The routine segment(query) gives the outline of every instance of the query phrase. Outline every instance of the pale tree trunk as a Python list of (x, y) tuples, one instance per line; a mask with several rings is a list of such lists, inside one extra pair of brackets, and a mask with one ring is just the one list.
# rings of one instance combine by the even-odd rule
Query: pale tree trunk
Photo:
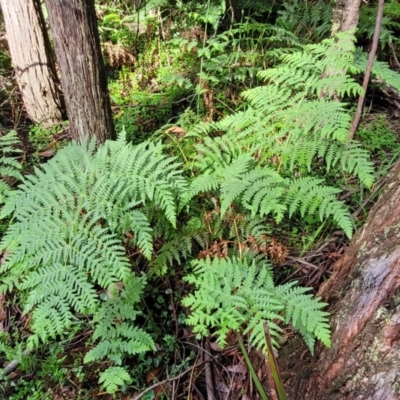
[(62, 119), (61, 106), (61, 96), (58, 88), (55, 68), (49, 41), (42, 14), (39, 0), (0, 0), (7, 35), (7, 39), (17, 81), (26, 111), (31, 120), (35, 122), (49, 124), (59, 123)]
[(340, 31), (345, 31), (355, 29), (357, 26), (359, 19), (361, 0), (336, 0), (333, 14), (332, 29), (332, 35), (333, 35)]
[(60, 71), (62, 84), (72, 137), (79, 142), (86, 137), (96, 137), (98, 143), (102, 143), (107, 139), (115, 139), (115, 134), (110, 103), (107, 88), (107, 80), (102, 57), (94, 4), (94, 0), (45, 0), (49, 16), (50, 24), (55, 43), (55, 48)]
[(400, 399), (400, 209), (400, 161), (393, 169), (387, 179), (386, 188), (378, 201), (371, 210), (364, 226), (357, 232), (344, 256), (336, 263), (332, 277), (321, 287), (319, 294), (330, 303), (330, 310), (333, 314), (331, 324), (333, 330), (332, 345), (330, 349), (320, 348), (316, 358), (304, 357), (304, 348), (295, 343), (283, 350), (280, 359), (281, 367), (285, 377), (285, 384), (290, 399), (329, 399), (389, 400)]

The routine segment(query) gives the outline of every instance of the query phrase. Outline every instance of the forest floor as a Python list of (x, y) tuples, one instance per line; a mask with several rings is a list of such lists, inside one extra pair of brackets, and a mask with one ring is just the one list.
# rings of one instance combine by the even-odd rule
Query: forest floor
[[(189, 329), (179, 327), (176, 321), (166, 330), (165, 335), (173, 335), (178, 345), (168, 355), (172, 360), (163, 359), (159, 367), (146, 372), (147, 389), (141, 392), (128, 392), (117, 397), (121, 399), (161, 399), (166, 393), (168, 398), (184, 398), (186, 393), (195, 393), (190, 399), (218, 398), (247, 400), (260, 398), (253, 384), (235, 334), (229, 337), (227, 346), (222, 350), (213, 339), (196, 340)], [(318, 292), (319, 285), (330, 276), (334, 264), (345, 252), (349, 241), (341, 230), (315, 236), (307, 234), (302, 242), (289, 240), (284, 230), (281, 237), (277, 237), (276, 252), (281, 253), (281, 261), (276, 274), (280, 284), (294, 279)], [(354, 209), (352, 216), (361, 226), (384, 185), (387, 172), (400, 155), (400, 108), (383, 100), (378, 93), (368, 99), (369, 113), (362, 125), (365, 133), (381, 129), (390, 132), (391, 137), (388, 143), (372, 143), (376, 169), (381, 171), (379, 179), (372, 190)], [(21, 160), (27, 167), (27, 171), (51, 158), (57, 149), (69, 140), (68, 128), (62, 127), (52, 131), (35, 130), (24, 113), (22, 104), (15, 93), (4, 101), (0, 111), (2, 122), (2, 131), (9, 129), (16, 129), (20, 135), (23, 153)], [(85, 371), (85, 380), (81, 381), (77, 368), (76, 359), (87, 352), (85, 342), (86, 332), (81, 332), (61, 355), (62, 361), (60, 367), (69, 382), (54, 386), (54, 375), (50, 379), (42, 374), (37, 375), (34, 371), (28, 375), (14, 370), (9, 376), (12, 381), (37, 381), (52, 384), (51, 393), (54, 400), (88, 398), (115, 399), (97, 388), (97, 370)], [(268, 391), (267, 364), (263, 355), (253, 349), (248, 349), (250, 361), (260, 381)], [(7, 321), (16, 321), (19, 326), (29, 323), (28, 319), (22, 317), (18, 308), (11, 305), (7, 307)], [(341, 196), (343, 200), (353, 198), (356, 194), (353, 187), (348, 191), (344, 190)], [(287, 330), (282, 343), (296, 339), (291, 331)], [(169, 282), (169, 286), (177, 288), (183, 286), (179, 278), (174, 282)], [(81, 397), (82, 388), (85, 388), (86, 397)], [(177, 320), (177, 309), (171, 317)], [(304, 227), (294, 226), (300, 233)], [(285, 381), (285, 371), (281, 370), (281, 376)], [(298, 357), (310, 357), (301, 353)], [(0, 299), (0, 312), (3, 307)], [(171, 303), (170, 308), (174, 309), (175, 305)], [(163, 358), (162, 353), (157, 356)]]
[[(136, 389), (132, 385), (116, 396), (111, 396), (99, 388), (99, 372), (106, 364), (84, 365), (83, 359), (89, 348), (86, 341), (91, 334), (90, 324), (65, 345), (62, 352), (46, 360), (40, 368), (33, 364), (29, 373), (14, 369), (9, 376), (11, 387), (5, 399), (105, 399), (161, 400), (166, 398), (199, 400), (216, 398), (229, 399), (256, 400), (260, 398), (235, 334), (228, 335), (226, 348), (220, 348), (213, 337), (197, 340), (189, 327), (179, 321), (186, 311), (183, 306), (177, 305), (173, 296), (168, 295), (172, 289), (179, 293), (187, 290), (182, 278), (183, 273), (181, 265), (174, 276), (162, 277), (154, 284), (154, 292), (146, 293), (144, 303), (161, 322), (153, 327), (165, 341), (151, 356), (143, 355), (132, 361), (132, 369), (137, 366)], [(330, 226), (316, 229), (315, 222), (292, 219), (289, 223), (276, 228), (268, 250), (275, 263), (274, 272), (278, 285), (295, 280), (317, 293), (321, 284), (330, 277), (335, 263), (341, 258), (350, 242), (342, 230), (335, 230)], [(357, 133), (365, 146), (370, 152), (375, 165), (377, 179), (371, 191), (365, 191), (355, 180), (342, 187), (340, 199), (348, 204), (357, 227), (361, 227), (384, 186), (388, 171), (400, 157), (400, 97), (389, 97), (382, 90), (368, 91), (364, 117)], [(15, 82), (11, 73), (0, 77), (0, 135), (16, 129), (21, 141), (21, 154), (17, 158), (24, 168), (24, 173), (31, 173), (34, 168), (47, 162), (71, 139), (66, 125), (54, 127), (44, 127), (32, 124), (26, 114)], [(165, 104), (159, 100), (161, 90), (150, 76), (142, 82), (141, 93), (137, 98), (132, 88), (127, 88), (123, 70), (115, 68), (115, 76), (110, 83), (119, 89), (111, 89), (116, 128), (127, 127), (134, 131), (130, 139), (136, 143), (144, 140), (171, 120), (176, 121), (189, 103), (185, 97), (174, 100), (170, 109), (165, 110)], [(0, 332), (11, 327), (23, 335), (29, 332), (29, 316), (23, 314), (17, 305), (8, 302), (4, 296), (0, 296)], [(268, 393), (270, 371), (264, 355), (248, 346), (247, 350), (250, 361), (256, 375)], [(230, 100), (239, 103), (239, 94), (224, 97), (214, 93), (214, 105), (197, 117), (217, 118), (218, 111), (215, 105)], [(280, 343), (284, 353), (286, 344), (299, 338), (287, 327)], [(305, 358), (311, 357), (309, 351), (295, 356)], [(39, 354), (38, 359), (41, 363), (49, 354)], [(284, 382), (287, 371), (281, 370), (281, 376)], [(127, 98), (131, 99), (129, 103), (122, 103)], [(2, 225), (1, 232), (8, 228)], [(16, 386), (20, 390), (11, 392)]]

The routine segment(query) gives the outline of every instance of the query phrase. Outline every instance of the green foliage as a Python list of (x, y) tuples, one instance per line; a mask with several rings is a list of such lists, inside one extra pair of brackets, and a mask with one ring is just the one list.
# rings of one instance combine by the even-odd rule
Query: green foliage
[[(29, 353), (24, 349), (25, 343), (21, 342), (11, 347), (6, 333), (4, 331), (0, 336), (0, 354), (4, 353), (8, 361), (19, 361), (18, 369), (23, 372), (28, 376), (35, 373), (35, 379), (23, 379), (15, 380), (6, 376), (2, 376), (0, 371), (0, 398), (5, 399), (35, 400), (52, 399), (52, 388), (59, 386), (62, 387), (66, 385), (68, 381), (68, 369), (63, 365), (65, 357), (59, 357), (63, 349), (62, 343), (53, 343), (46, 347), (45, 351), (41, 351), (37, 354)], [(12, 391), (12, 397), (7, 396), (6, 393)], [(3, 394), (1, 389), (5, 392)]]
[(92, 339), (100, 342), (86, 354), (84, 361), (87, 363), (107, 358), (120, 366), (124, 356), (128, 354), (132, 355), (155, 349), (153, 341), (149, 335), (141, 329), (132, 325), (140, 312), (135, 310), (136, 306), (141, 300), (146, 282), (145, 277), (137, 278), (131, 275), (129, 280), (125, 284), (123, 289), (117, 290), (113, 295), (105, 296), (106, 298), (100, 305), (92, 320), (96, 324)]
[(19, 180), (22, 179), (21, 170), (21, 166), (15, 159), (12, 155), (14, 154), (21, 153), (21, 151), (15, 147), (19, 142), (16, 131), (11, 131), (5, 135), (0, 137), (0, 175), (2, 179), (0, 181), (0, 204), (4, 203), (11, 190), (9, 184), (9, 179), (12, 178)]
[(45, 126), (38, 124), (32, 126), (29, 131), (29, 143), (33, 146), (37, 153), (44, 150), (52, 149), (57, 150), (60, 146), (54, 139), (59, 133), (68, 128), (68, 121), (60, 125)]
[(387, 159), (387, 156), (400, 151), (400, 144), (398, 140), (396, 132), (387, 119), (386, 114), (377, 114), (373, 115), (361, 124), (357, 131), (357, 135), (360, 139), (364, 147), (368, 149), (371, 153), (376, 154), (384, 163)]
[[(282, 65), (258, 73), (269, 84), (245, 91), (242, 96), (248, 101), (248, 108), (227, 117), (216, 123), (200, 123), (190, 133), (202, 141), (194, 145), (196, 152), (192, 164), (196, 174), (191, 183), (189, 198), (205, 192), (219, 193), (222, 216), (233, 203), (239, 204), (253, 216), (271, 215), (280, 223), (287, 212), (289, 217), (297, 213), (304, 217), (318, 213), (321, 220), (332, 218), (351, 237), (353, 224), (346, 206), (335, 198), (341, 190), (324, 185), (323, 180), (313, 175), (312, 170), (324, 160), (326, 171), (339, 166), (344, 173), (356, 175), (364, 186), (371, 187), (374, 179), (373, 168), (368, 152), (356, 142), (346, 143), (352, 118), (345, 103), (330, 98), (338, 95), (345, 96), (360, 95), (361, 87), (345, 72), (355, 72), (353, 56), (353, 38), (349, 33), (337, 35), (337, 39), (329, 39), (317, 45), (306, 45), (303, 51), (284, 55)], [(208, 137), (215, 132), (224, 132), (224, 136)]]
[(104, 389), (109, 393), (113, 394), (122, 386), (130, 382), (131, 378), (127, 371), (123, 367), (110, 367), (106, 370), (100, 374), (99, 382)]
[[(130, 384), (142, 386), (140, 375), (160, 366), (176, 348), (175, 338), (160, 329), (171, 312), (164, 307), (169, 296), (179, 305), (182, 294), (153, 284), (158, 275), (179, 276), (188, 259), (211, 256), (216, 258), (193, 261), (193, 272), (183, 278), (194, 285), (195, 292), (186, 297), (183, 304), (192, 310), (187, 320), (199, 335), (216, 334), (221, 346), (232, 329), (249, 335), (253, 345), (265, 350), (264, 323), (268, 324), (276, 347), (284, 323), (299, 331), (312, 351), (317, 338), (329, 347), (331, 339), (323, 304), (293, 282), (276, 287), (271, 267), (264, 262), (249, 261), (251, 252), (266, 256), (266, 237), (278, 229), (277, 223), (287, 223), (295, 236), (294, 217), (306, 226), (312, 221), (334, 221), (350, 238), (354, 226), (347, 206), (337, 198), (342, 182), (357, 177), (363, 186), (371, 187), (375, 175), (368, 154), (381, 145), (346, 141), (351, 121), (350, 102), (363, 90), (351, 76), (361, 71), (366, 57), (354, 55), (353, 36), (344, 33), (318, 44), (301, 45), (328, 35), (331, 9), (321, 2), (289, 2), (280, 7), (275, 1), (246, 5), (259, 13), (278, 13), (278, 25), (263, 24), (247, 18), (224, 32), (223, 28), (231, 11), (224, 8), (225, 2), (179, 2), (172, 8), (166, 0), (156, 0), (136, 9), (127, 0), (118, 0), (98, 7), (102, 39), (111, 43), (107, 53), (109, 64), (119, 48), (125, 52), (113, 66), (120, 69), (119, 79), (109, 84), (112, 101), (119, 107), (115, 117), (117, 128), (126, 127), (128, 134), (96, 148), (95, 143), (72, 144), (59, 151), (54, 158), (23, 179), (19, 174), (19, 164), (10, 158), (16, 142), (0, 142), (4, 175), (22, 179), (22, 185), (13, 192), (4, 182), (1, 217), (11, 224), (0, 245), (6, 256), (0, 275), (0, 293), (15, 293), (25, 314), (29, 314), (31, 336), (15, 346), (0, 340), (0, 351), (10, 359), (21, 359), (26, 347), (33, 349), (62, 340), (67, 341), (90, 324), (90, 349), (85, 356), (84, 363), (101, 365), (100, 386), (112, 394)], [(374, 76), (398, 89), (397, 75), (377, 62)], [(177, 120), (170, 117), (190, 105), (196, 95), (209, 123), (198, 123), (202, 114), (189, 109)], [(164, 322), (144, 318), (142, 310), (148, 299), (161, 314)], [(30, 132), (35, 144), (48, 147), (48, 132), (38, 126)], [(147, 142), (142, 143), (159, 125), (169, 123)], [(164, 343), (162, 350), (149, 357), (145, 352), (154, 350)], [(136, 367), (131, 371), (125, 368), (128, 357)]]
[(295, 1), (287, 1), (283, 3), (281, 8), (278, 12), (278, 17), (276, 21), (277, 25), (282, 27), (291, 32), (295, 33), (297, 37), (307, 40), (318, 41), (328, 37), (331, 30), (332, 12), (333, 6), (329, 6), (326, 1), (319, 0), (315, 2), (294, 0)]
[(202, 69), (199, 75), (200, 79), (207, 82), (207, 85), (211, 88), (223, 88), (236, 83), (248, 88), (260, 83), (257, 77), (257, 73), (263, 69), (269, 63), (274, 51), (279, 45), (284, 46), (300, 47), (297, 37), (281, 28), (271, 25), (263, 23), (258, 23), (250, 20), (243, 23), (239, 23), (235, 25), (228, 31), (220, 34), (206, 41), (203, 46), (197, 49), (197, 53), (202, 62)]
[[(372, 71), (372, 74), (375, 79), (375, 82), (380, 83), (380, 84), (385, 83), (400, 92), (400, 74), (394, 70), (390, 69), (390, 67), (387, 63), (378, 60), (374, 60)], [(359, 48), (356, 53), (355, 65), (359, 72), (363, 73), (366, 68), (368, 60), (368, 55)]]
[(117, 83), (112, 83), (109, 85), (112, 101), (119, 106), (119, 112), (114, 115), (115, 126), (118, 131), (126, 130), (127, 141), (137, 145), (147, 139), (157, 126), (164, 124), (170, 119), (172, 112), (173, 102), (182, 95), (182, 90), (178, 88), (171, 89), (162, 93), (151, 93), (139, 91), (137, 82), (130, 81), (132, 74), (124, 72), (124, 77)]
[[(400, 29), (400, 4), (395, 0), (390, 0), (386, 2), (385, 1), (383, 18), (380, 33), (380, 44), (384, 49), (395, 44), (399, 44), (398, 32)], [(377, 4), (373, 2), (362, 5), (360, 12), (360, 18), (358, 26), (358, 36), (365, 37), (371, 39), (374, 33), (377, 10)]]
[[(24, 313), (31, 313), (31, 329), (33, 333), (28, 340), (28, 348), (38, 348), (41, 342), (45, 344), (59, 337), (68, 337), (76, 326), (82, 323), (78, 315), (93, 317), (94, 339), (100, 341), (87, 356), (87, 362), (107, 357), (114, 362), (121, 362), (122, 355), (138, 353), (155, 348), (152, 340), (146, 333), (133, 325), (137, 312), (135, 308), (145, 281), (132, 274), (129, 261), (125, 254), (124, 244), (138, 247), (145, 258), (151, 259), (153, 250), (151, 222), (153, 218), (163, 225), (176, 226), (176, 200), (187, 187), (173, 158), (162, 155), (160, 144), (145, 144), (133, 147), (121, 136), (117, 142), (108, 142), (96, 151), (94, 143), (72, 144), (63, 149), (50, 161), (23, 180), (23, 184), (8, 199), (2, 210), (2, 218), (12, 216), (13, 220), (2, 241), (1, 248), (7, 251), (7, 257), (2, 267), (1, 293), (18, 288), (23, 303)], [(111, 298), (103, 302), (98, 295), (99, 288), (106, 290)], [(126, 240), (125, 232), (130, 232), (130, 241)]]
[(196, 165), (203, 173), (192, 180), (189, 196), (193, 197), (203, 192), (218, 191), (221, 202), (221, 215), (223, 216), (234, 201), (238, 202), (243, 207), (250, 212), (253, 217), (272, 214), (277, 222), (281, 222), (286, 212), (291, 216), (296, 212), (300, 212), (303, 217), (307, 214), (313, 214), (317, 209), (321, 220), (331, 215), (348, 236), (352, 236), (352, 222), (349, 214), (343, 203), (337, 200), (335, 196), (340, 190), (322, 185), (323, 180), (308, 177), (291, 179), (283, 177), (276, 169), (261, 165), (256, 166), (250, 153), (241, 154), (239, 149), (223, 137), (213, 140), (206, 138), (203, 145), (197, 146), (200, 156)]
[(198, 260), (193, 262), (194, 271), (184, 279), (195, 286), (195, 292), (187, 296), (183, 301), (184, 305), (191, 308), (191, 313), (186, 322), (194, 327), (194, 332), (201, 336), (208, 335), (211, 328), (221, 346), (226, 345), (227, 334), (232, 330), (250, 334), (250, 340), (253, 346), (259, 349), (266, 350), (264, 323), (268, 323), (274, 346), (277, 346), (277, 341), (282, 331), (278, 323), (280, 321), (291, 324), (293, 328), (299, 330), (313, 353), (315, 338), (320, 339), (326, 346), (330, 346), (330, 331), (327, 317), (328, 313), (320, 310), (327, 305), (307, 294), (310, 289), (297, 287), (295, 281), (281, 286), (274, 286), (272, 270), (266, 263), (259, 265), (254, 261), (249, 265), (246, 260), (241, 260), (236, 258), (207, 260)]

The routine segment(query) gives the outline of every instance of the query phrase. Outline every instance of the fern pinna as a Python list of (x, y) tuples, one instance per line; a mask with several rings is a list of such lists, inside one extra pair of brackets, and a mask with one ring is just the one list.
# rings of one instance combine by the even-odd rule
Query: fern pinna
[[(19, 142), (16, 131), (11, 131), (6, 134), (0, 137), (0, 175), (3, 179), (0, 179), (0, 204), (3, 204), (11, 190), (9, 185), (7, 181), (10, 177), (18, 180), (22, 179), (21, 171), (21, 166), (15, 159), (12, 155), (22, 151), (15, 147)], [(7, 176), (7, 180), (5, 179)]]

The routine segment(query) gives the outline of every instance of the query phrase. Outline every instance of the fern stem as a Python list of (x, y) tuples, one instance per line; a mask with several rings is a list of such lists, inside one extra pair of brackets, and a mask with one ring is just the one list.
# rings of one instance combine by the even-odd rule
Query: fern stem
[[(178, 148), (181, 153), (183, 158), (184, 158), (186, 165), (189, 166), (189, 162), (181, 147), (174, 137), (167, 132), (166, 131), (167, 136), (171, 139)], [(194, 176), (193, 170), (192, 172), (192, 176)]]
[[(264, 330), (265, 338), (267, 346), (267, 371), (269, 367), (269, 371), (270, 379), (272, 376), (273, 381), (279, 400), (288, 400), (288, 399), (284, 390), (283, 384), (280, 376), (278, 367), (275, 356), (273, 350), (271, 338), (267, 322), (264, 322)], [(276, 397), (276, 392), (275, 395)]]
[(252, 365), (248, 355), (245, 348), (240, 334), (238, 332), (237, 334), (237, 338), (239, 346), (243, 355), (245, 359), (246, 364), (249, 370), (252, 377), (253, 381), (262, 400), (268, 400), (268, 398), (262, 386)]
[(242, 259), (242, 242), (241, 242), (237, 226), (236, 219), (235, 217), (234, 222), (234, 226), (237, 239), (238, 243), (239, 251), (239, 259)]

